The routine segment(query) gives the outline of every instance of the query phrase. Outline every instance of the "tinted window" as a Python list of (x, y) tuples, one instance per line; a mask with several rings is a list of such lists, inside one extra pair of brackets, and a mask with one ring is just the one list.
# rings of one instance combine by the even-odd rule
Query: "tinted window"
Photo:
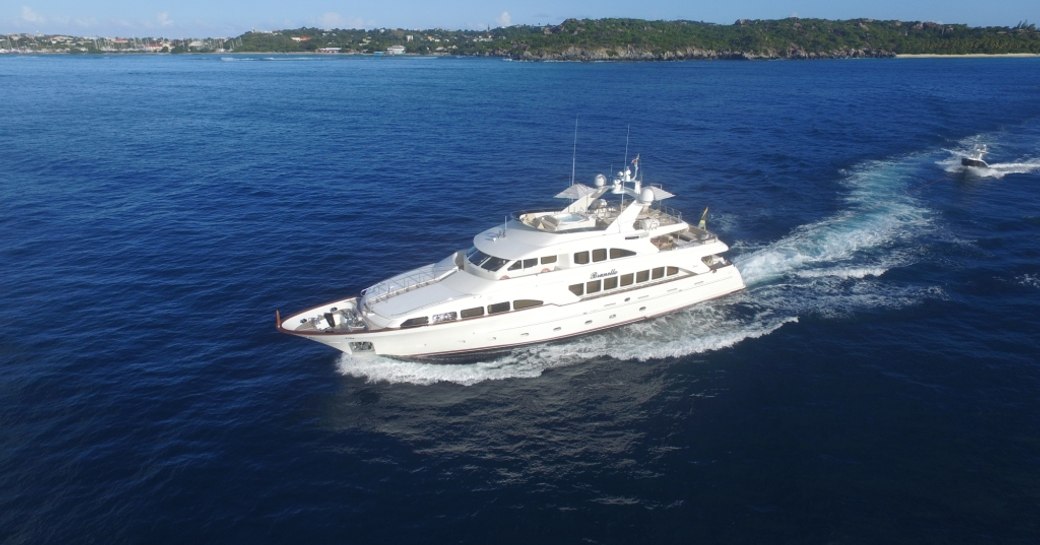
[(589, 264), (589, 252), (585, 251), (586, 252), (579, 252), (574, 254), (574, 262), (577, 264)]
[(652, 270), (652, 278), (654, 279), (658, 279), (663, 277), (664, 275), (664, 268), (662, 267), (657, 267)]
[(509, 311), (510, 307), (510, 302), (505, 302), (493, 304), (488, 306), (488, 314), (493, 314), (505, 312)]
[(636, 281), (639, 282), (644, 282), (648, 281), (649, 277), (649, 271), (639, 271), (636, 275)]
[(615, 289), (618, 285), (618, 277), (614, 276), (615, 277), (610, 277), (603, 280), (603, 288), (606, 290)]
[(489, 271), (496, 271), (502, 268), (508, 261), (504, 259), (491, 256), (480, 251), (474, 247), (467, 252), (467, 259), (473, 264)]
[(601, 290), (601, 280), (595, 280), (587, 282), (586, 287), (586, 293), (595, 293)]
[(623, 249), (612, 248), (610, 251), (610, 259), (617, 259), (631, 256), (635, 255), (635, 252), (629, 250)]
[(484, 262), (480, 266), (485, 269), (493, 272), (502, 268), (508, 261), (504, 259), (495, 257), (490, 257)]
[(462, 318), (468, 318), (482, 316), (484, 315), (484, 307), (474, 307), (476, 308), (465, 309), (461, 311)]
[(554, 256), (547, 256), (541, 257), (541, 264), (547, 264), (556, 263), (557, 261), (557, 256), (553, 255)]
[(597, 249), (592, 251), (592, 258), (593, 262), (598, 262), (607, 260), (607, 249)]
[(429, 318), (426, 316), (408, 319), (401, 324), (402, 328), (414, 327), (426, 325), (428, 324)]
[(467, 253), (467, 259), (473, 264), (479, 266), (490, 257), (474, 247), (470, 249)]
[(578, 296), (582, 296), (584, 293), (584, 284), (576, 284), (569, 286), (569, 290), (573, 293)]
[(627, 286), (632, 284), (634, 276), (632, 273), (621, 275), (620, 280), (620, 286)]
[(517, 310), (539, 306), (543, 304), (543, 302), (538, 300), (519, 300), (513, 301), (513, 309)]

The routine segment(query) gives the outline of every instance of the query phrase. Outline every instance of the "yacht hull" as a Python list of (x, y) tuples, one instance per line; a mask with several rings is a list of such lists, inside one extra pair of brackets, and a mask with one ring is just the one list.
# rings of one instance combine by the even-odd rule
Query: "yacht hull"
[(549, 342), (579, 336), (661, 316), (743, 289), (744, 284), (736, 267), (730, 264), (702, 274), (682, 277), (635, 289), (619, 291), (564, 305), (547, 304), (543, 306), (496, 315), (411, 328), (348, 332), (336, 331), (308, 331), (294, 330), (293, 325), (327, 313), (332, 309), (352, 308), (357, 298), (346, 299), (293, 315), (277, 324), (281, 331), (320, 342), (345, 353), (366, 352), (403, 359), (450, 363), (469, 361), (522, 346)]

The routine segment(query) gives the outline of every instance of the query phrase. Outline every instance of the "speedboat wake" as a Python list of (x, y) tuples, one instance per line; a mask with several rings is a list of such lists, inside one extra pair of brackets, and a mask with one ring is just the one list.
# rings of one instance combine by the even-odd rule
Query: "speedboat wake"
[(953, 149), (945, 149), (952, 157), (937, 162), (947, 173), (965, 175), (977, 178), (987, 178), (1000, 179), (1010, 174), (1026, 174), (1040, 170), (1040, 159), (1027, 159), (1014, 162), (1000, 163), (987, 162), (984, 155), (990, 153), (988, 145), (975, 142), (969, 150)]

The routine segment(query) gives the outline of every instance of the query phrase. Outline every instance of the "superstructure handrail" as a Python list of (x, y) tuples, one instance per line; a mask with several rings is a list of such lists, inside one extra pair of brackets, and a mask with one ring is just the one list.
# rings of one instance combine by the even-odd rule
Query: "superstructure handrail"
[(456, 252), (437, 263), (427, 265), (390, 278), (365, 289), (361, 293), (367, 303), (373, 303), (385, 300), (395, 295), (409, 291), (437, 282), (453, 272), (459, 269), (458, 258), (459, 252)]

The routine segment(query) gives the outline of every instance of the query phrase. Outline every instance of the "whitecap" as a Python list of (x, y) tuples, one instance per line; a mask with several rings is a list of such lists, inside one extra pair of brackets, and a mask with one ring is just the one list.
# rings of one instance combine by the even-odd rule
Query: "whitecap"
[(1034, 274), (1023, 274), (1015, 278), (1015, 281), (1019, 284), (1025, 287), (1040, 288), (1040, 275)]

